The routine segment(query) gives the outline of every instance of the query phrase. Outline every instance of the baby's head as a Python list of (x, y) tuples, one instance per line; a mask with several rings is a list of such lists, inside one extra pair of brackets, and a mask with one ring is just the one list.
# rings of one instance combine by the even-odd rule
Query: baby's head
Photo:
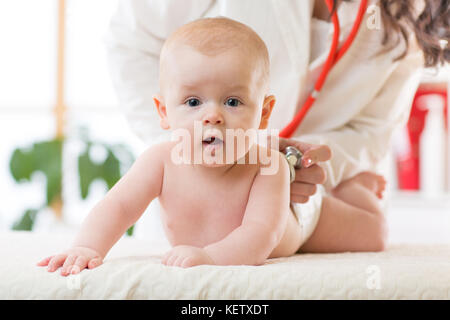
[[(241, 131), (264, 129), (267, 127), (270, 115), (275, 102), (274, 96), (267, 95), (269, 87), (269, 54), (263, 40), (249, 27), (239, 22), (223, 17), (199, 19), (184, 25), (171, 34), (164, 44), (160, 56), (159, 94), (153, 96), (160, 118), (160, 124), (163, 129), (187, 129), (192, 136), (192, 142), (201, 144), (205, 137), (209, 137), (212, 132), (221, 133), (225, 144), (226, 130), (242, 129)], [(194, 140), (194, 124), (202, 129), (200, 142)], [(254, 141), (247, 141), (245, 150), (237, 151), (237, 159), (248, 151)]]

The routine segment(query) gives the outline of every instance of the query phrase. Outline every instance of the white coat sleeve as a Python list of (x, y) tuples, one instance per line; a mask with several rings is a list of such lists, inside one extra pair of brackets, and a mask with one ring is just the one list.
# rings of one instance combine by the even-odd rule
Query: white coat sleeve
[(119, 0), (118, 8), (111, 20), (104, 38), (110, 74), (119, 102), (119, 107), (124, 114), (133, 132), (149, 145), (159, 142), (170, 140), (170, 131), (162, 129), (159, 124), (159, 116), (151, 96), (159, 91), (159, 54), (165, 39), (176, 29), (180, 26), (191, 21), (203, 17), (215, 0)]
[(418, 63), (421, 59), (417, 52), (412, 55), (408, 55), (400, 61), (372, 101), (365, 106), (358, 115), (341, 128), (328, 132), (303, 135), (293, 138), (301, 141), (313, 144), (324, 144), (329, 146), (333, 155), (331, 160), (320, 164), (327, 172), (327, 180), (324, 186), (328, 192), (341, 182), (352, 177), (362, 171), (370, 170), (375, 171), (379, 163), (389, 152), (391, 139), (396, 129), (406, 124), (409, 116), (413, 98), (420, 81), (421, 69)]

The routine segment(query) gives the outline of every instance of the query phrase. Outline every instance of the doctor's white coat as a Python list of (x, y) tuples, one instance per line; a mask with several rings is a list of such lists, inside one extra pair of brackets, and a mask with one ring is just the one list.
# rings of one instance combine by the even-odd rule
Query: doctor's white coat
[[(111, 75), (122, 108), (134, 132), (149, 144), (163, 140), (170, 140), (170, 132), (160, 128), (158, 114), (151, 96), (158, 91), (159, 52), (169, 34), (183, 24), (202, 17), (224, 16), (241, 22), (249, 26), (260, 35), (268, 47), (271, 67), (270, 91), (276, 98), (268, 129), (282, 129), (292, 118), (307, 97), (327, 56), (333, 33), (333, 25), (311, 18), (315, 0), (122, 0), (111, 22), (106, 38)], [(371, 1), (353, 45), (331, 71), (316, 101), (293, 137), (304, 142), (327, 145), (332, 149), (333, 159), (321, 165), (326, 169), (328, 178), (324, 188), (328, 191), (340, 182), (364, 170), (376, 170), (377, 165), (387, 154), (391, 137), (395, 129), (405, 124), (408, 118), (412, 99), (420, 79), (420, 70), (423, 63), (422, 53), (412, 47), (407, 57), (397, 62), (392, 61), (405, 48), (401, 44), (393, 50), (377, 55), (382, 48), (381, 41), (384, 32), (375, 0)], [(359, 1), (343, 2), (338, 11), (341, 28), (341, 44), (351, 28), (359, 6)]]

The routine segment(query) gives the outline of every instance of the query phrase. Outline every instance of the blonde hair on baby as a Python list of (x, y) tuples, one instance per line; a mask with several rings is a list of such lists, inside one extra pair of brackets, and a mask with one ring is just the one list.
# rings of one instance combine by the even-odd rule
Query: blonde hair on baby
[(264, 42), (254, 30), (244, 24), (229, 18), (219, 16), (217, 17), (197, 19), (182, 26), (177, 29), (168, 37), (163, 46), (160, 55), (160, 74), (164, 74), (166, 66), (166, 57), (168, 52), (176, 47), (177, 44), (183, 44), (191, 47), (204, 55), (210, 56), (214, 56), (234, 48), (241, 50), (246, 56), (254, 57), (255, 64), (260, 71), (260, 84), (264, 85), (266, 91), (268, 88), (270, 67), (268, 50)]

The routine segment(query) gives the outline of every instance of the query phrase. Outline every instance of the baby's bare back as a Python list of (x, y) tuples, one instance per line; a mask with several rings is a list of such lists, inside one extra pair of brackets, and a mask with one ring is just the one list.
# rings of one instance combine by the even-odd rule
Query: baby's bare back
[(189, 245), (202, 247), (222, 239), (235, 229), (241, 225), (245, 211), (253, 181), (259, 169), (259, 164), (236, 164), (225, 173), (221, 174), (212, 168), (205, 168), (200, 165), (174, 164), (170, 159), (170, 148), (167, 148), (165, 159), (163, 184), (159, 200), (161, 207), (161, 218), (166, 235), (169, 241), (173, 246), (180, 245)]

